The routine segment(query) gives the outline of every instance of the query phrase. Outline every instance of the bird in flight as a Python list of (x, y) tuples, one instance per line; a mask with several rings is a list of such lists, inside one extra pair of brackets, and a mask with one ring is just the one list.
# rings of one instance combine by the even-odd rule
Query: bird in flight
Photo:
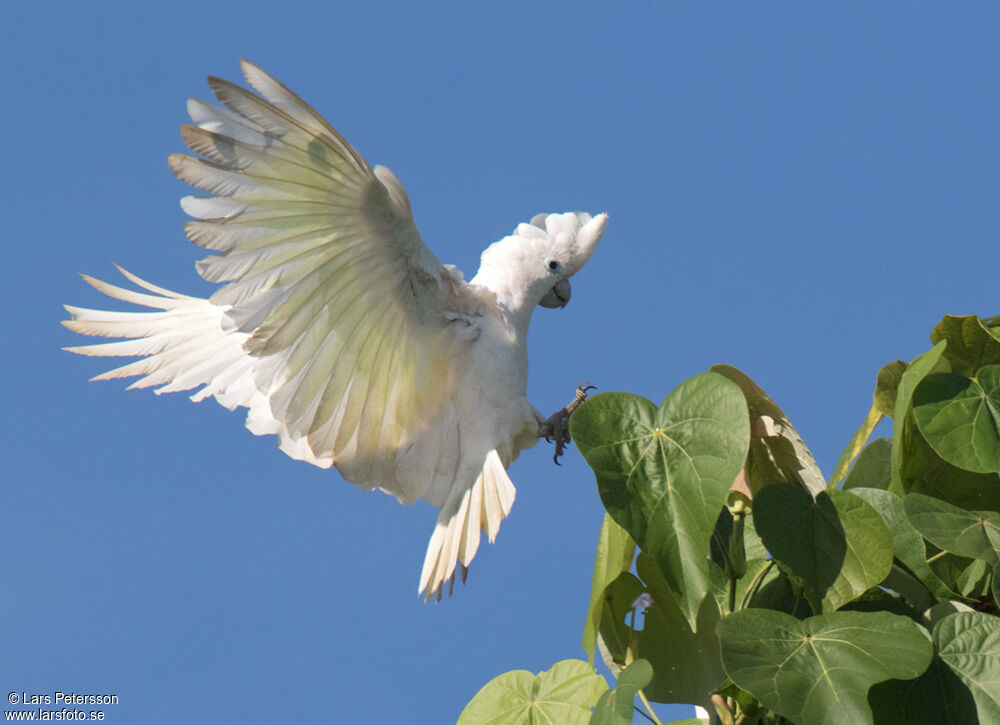
[(567, 439), (567, 415), (585, 394), (582, 385), (572, 404), (546, 419), (527, 400), (527, 332), (534, 307), (562, 308), (570, 299), (570, 278), (589, 260), (604, 232), (608, 216), (583, 213), (538, 214), (483, 252), (478, 273), (467, 283), (458, 268), (442, 264), (418, 234), (405, 188), (386, 166), (371, 166), (327, 121), (284, 85), (245, 59), (240, 66), (254, 92), (214, 76), (207, 81), (222, 107), (190, 98), (187, 108), (194, 123), (180, 127), (183, 140), (197, 156), (172, 154), (168, 165), (179, 178), (207, 194), (182, 198), (187, 238), (212, 252), (195, 266), (204, 279), (222, 285), (207, 299), (175, 293), (118, 268), (134, 289), (83, 276), (87, 282), (110, 297), (154, 310), (122, 312), (66, 307), (72, 319), (63, 323), (76, 333), (122, 340), (65, 348), (83, 355), (140, 357), (93, 379), (139, 377), (130, 387), (155, 387), (157, 393), (196, 389), (194, 402), (213, 397), (226, 408), (247, 407), (246, 427), (256, 435), (275, 434), (285, 454), (323, 468), (334, 466), (343, 478), (365, 490), (377, 488), (408, 504), (420, 499), (440, 508), (421, 572), (418, 592), (437, 599), (459, 570), (463, 580), (484, 532), (492, 543), (515, 498), (515, 488), (505, 471), (522, 450), (554, 436), (559, 452)]

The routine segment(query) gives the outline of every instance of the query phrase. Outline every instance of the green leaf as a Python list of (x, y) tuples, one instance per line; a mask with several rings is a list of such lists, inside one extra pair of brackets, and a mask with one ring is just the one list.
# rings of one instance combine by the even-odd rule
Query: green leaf
[(894, 555), (937, 599), (948, 599), (958, 596), (944, 584), (927, 563), (927, 554), (923, 538), (907, 517), (903, 500), (888, 491), (860, 487), (851, 489), (851, 493), (867, 501), (879, 514), (892, 536), (892, 547)]
[(920, 677), (910, 680), (890, 680), (877, 684), (870, 689), (868, 699), (877, 723), (883, 725), (965, 725), (978, 722), (975, 702), (969, 688), (936, 656), (929, 667)]
[(901, 477), (902, 463), (909, 446), (910, 428), (908, 416), (911, 406), (913, 391), (922, 379), (931, 373), (951, 371), (949, 365), (943, 356), (947, 341), (942, 340), (931, 349), (911, 361), (901, 378), (897, 390), (893, 421), (892, 457), (891, 466), (892, 478), (889, 489), (902, 496), (906, 491)]
[(982, 473), (1000, 472), (1000, 365), (991, 365), (980, 369), (975, 380), (951, 373), (940, 373), (929, 375), (920, 382), (913, 394), (914, 416), (920, 432), (941, 458), (962, 469)]
[(535, 675), (525, 670), (514, 670), (498, 676), (485, 685), (466, 706), (459, 717), (457, 725), (540, 725), (544, 723), (564, 723), (568, 725), (587, 725), (591, 716), (591, 709), (607, 689), (604, 679), (595, 673), (592, 666), (580, 660), (562, 660), (548, 670)]
[(970, 690), (975, 701), (980, 723), (1000, 723), (1000, 618), (980, 612), (960, 612), (944, 618), (934, 627), (933, 640), (940, 657)]
[(798, 487), (780, 485), (767, 487), (760, 492), (754, 502), (753, 518), (757, 532), (772, 555), (803, 587), (803, 593), (815, 612), (833, 611), (884, 580), (892, 567), (892, 539), (878, 512), (862, 499), (842, 491), (822, 492), (814, 501)]
[(751, 440), (747, 459), (748, 483), (752, 492), (756, 493), (762, 486), (778, 482), (797, 483), (814, 493), (825, 489), (827, 484), (819, 465), (799, 434), (782, 410), (754, 380), (733, 366), (719, 364), (711, 367), (711, 371), (722, 375), (738, 385), (745, 397), (750, 417)]
[(947, 357), (959, 365), (963, 371), (972, 374), (981, 367), (1000, 361), (1000, 338), (975, 315), (957, 316), (946, 315), (933, 330), (930, 337), (932, 344), (947, 339)]
[[(719, 619), (719, 610), (711, 596), (706, 596), (699, 611), (697, 630), (693, 631), (671, 594), (667, 584), (654, 560), (648, 554), (640, 553), (636, 560), (636, 568), (642, 582), (630, 574), (623, 574), (608, 589), (608, 601), (602, 621), (600, 633), (611, 661), (619, 667), (624, 664), (628, 647), (633, 646), (633, 656), (647, 659), (653, 667), (654, 679), (644, 690), (648, 699), (659, 702), (694, 703), (710, 709), (710, 693), (724, 677), (715, 626)], [(642, 630), (633, 632), (628, 625), (631, 620), (631, 605), (643, 590), (651, 595), (654, 604), (645, 611)]]
[(883, 612), (838, 612), (816, 616), (800, 621), (784, 613), (749, 608), (727, 616), (717, 626), (725, 669), (732, 681), (755, 696), (766, 707), (801, 725), (871, 724), (873, 720), (867, 701), (868, 690), (874, 684), (885, 680), (915, 678), (928, 667), (933, 653), (931, 643), (922, 629), (908, 618)]
[(843, 483), (843, 489), (851, 489), (857, 487), (888, 489), (891, 481), (891, 438), (879, 438), (870, 442), (861, 452)]
[(982, 560), (992, 566), (997, 564), (1000, 547), (1000, 512), (975, 512), (966, 510), (922, 494), (910, 494), (904, 500), (905, 513), (913, 527), (925, 538), (939, 548), (957, 555)]
[(609, 515), (605, 514), (602, 523), (596, 552), (590, 600), (582, 640), (582, 646), (588, 655), (588, 662), (593, 663), (597, 637), (607, 588), (620, 574), (630, 569), (635, 551), (635, 544), (627, 532), (618, 525)]
[(634, 706), (634, 698), (639, 691), (648, 685), (653, 676), (653, 669), (649, 662), (643, 659), (639, 659), (632, 662), (621, 674), (618, 678), (615, 689), (607, 691), (602, 695), (595, 708), (588, 725), (632, 725), (633, 721), (632, 714)]
[(698, 610), (709, 588), (708, 557), (710, 537), (720, 511), (745, 460), (749, 437), (747, 407), (740, 388), (717, 373), (703, 373), (686, 380), (667, 396), (659, 408), (641, 397), (623, 393), (599, 394), (582, 405), (570, 419), (571, 435), (595, 474), (601, 499), (608, 512), (632, 537), (639, 547), (656, 558), (673, 594), (691, 626), (696, 626)]

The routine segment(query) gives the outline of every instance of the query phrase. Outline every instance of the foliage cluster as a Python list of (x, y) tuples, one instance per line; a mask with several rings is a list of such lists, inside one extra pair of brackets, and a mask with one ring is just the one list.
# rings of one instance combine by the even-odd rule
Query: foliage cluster
[[(747, 376), (730, 366), (717, 366), (680, 384), (659, 406), (629, 393), (598, 394), (572, 416), (571, 434), (594, 473), (607, 514), (601, 527), (582, 645), (591, 660), (564, 660), (538, 676), (524, 670), (505, 673), (484, 686), (463, 711), (458, 725), (553, 723), (568, 725), (625, 725), (638, 715), (660, 724), (649, 702), (698, 704), (723, 724), (1000, 723), (1000, 318), (946, 317), (933, 329), (931, 349), (910, 362), (895, 361), (879, 371), (871, 410), (847, 446), (828, 482), (784, 412)], [(596, 649), (618, 681), (612, 690), (592, 667)], [(879, 420), (892, 418), (892, 436), (867, 442)]]

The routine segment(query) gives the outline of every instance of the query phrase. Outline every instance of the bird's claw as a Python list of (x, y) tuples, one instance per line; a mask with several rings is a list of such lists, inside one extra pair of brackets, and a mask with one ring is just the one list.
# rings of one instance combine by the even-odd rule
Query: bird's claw
[(561, 465), (558, 458), (565, 453), (565, 448), (571, 441), (569, 430), (569, 419), (574, 410), (587, 399), (588, 392), (597, 388), (583, 381), (578, 386), (573, 400), (566, 406), (555, 413), (542, 423), (539, 433), (540, 437), (544, 437), (546, 441), (555, 443), (555, 449), (553, 460), (557, 465)]

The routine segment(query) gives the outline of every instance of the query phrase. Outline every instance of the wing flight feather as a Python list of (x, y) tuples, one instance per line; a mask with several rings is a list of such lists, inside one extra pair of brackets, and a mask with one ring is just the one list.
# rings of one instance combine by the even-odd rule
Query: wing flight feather
[[(345, 478), (367, 489), (376, 485), (406, 502), (450, 487), (459, 466), (457, 444), (446, 446), (439, 428), (454, 418), (451, 369), (461, 362), (467, 342), (452, 333), (449, 313), (462, 310), (462, 280), (456, 272), (443, 266), (418, 235), (404, 188), (387, 168), (373, 168), (324, 119), (294, 93), (253, 64), (243, 60), (241, 69), (256, 93), (216, 77), (207, 80), (222, 108), (192, 98), (187, 105), (194, 125), (182, 126), (181, 137), (196, 156), (171, 154), (168, 164), (178, 177), (208, 194), (184, 198), (181, 206), (193, 219), (184, 226), (189, 240), (213, 253), (196, 264), (204, 279), (221, 285), (208, 301), (173, 293), (125, 273), (144, 293), (88, 279), (98, 289), (121, 300), (161, 310), (157, 312), (118, 313), (72, 309), (70, 327), (85, 334), (131, 338), (125, 341), (71, 348), (84, 354), (146, 356), (100, 377), (141, 376), (136, 387), (159, 386), (159, 392), (197, 388), (196, 399), (212, 396), (226, 403), (251, 407), (247, 425), (255, 432), (279, 434), (284, 451), (322, 466), (333, 463)], [(400, 465), (417, 455), (418, 466)]]

